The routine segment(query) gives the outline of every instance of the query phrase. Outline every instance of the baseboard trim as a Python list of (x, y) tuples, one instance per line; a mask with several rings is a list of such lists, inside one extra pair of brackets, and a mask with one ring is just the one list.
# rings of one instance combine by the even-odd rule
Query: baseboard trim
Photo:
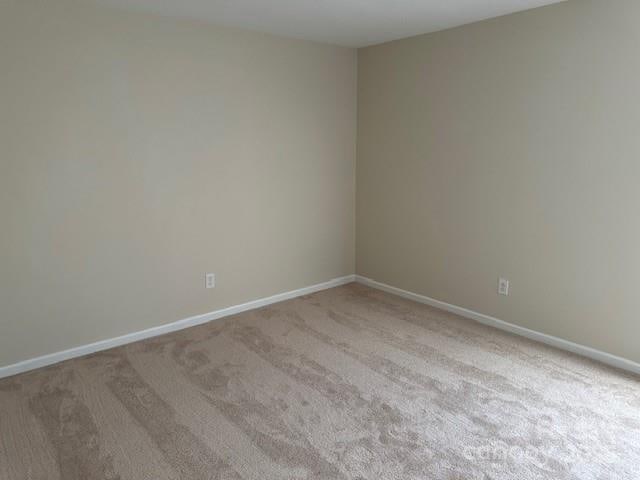
[(356, 282), (421, 303), (429, 305), (473, 320), (486, 325), (524, 337), (595, 360), (613, 367), (640, 375), (640, 364), (633, 361), (566, 340), (523, 327), (483, 314), (422, 295), (391, 286), (360, 275), (356, 275)]
[(355, 281), (355, 275), (349, 275), (342, 277), (336, 278), (326, 282), (290, 291), (232, 306), (200, 315), (194, 316), (174, 322), (112, 338), (23, 361), (0, 368), (0, 378), (4, 378), (93, 353), (180, 330), (272, 304), (323, 290), (350, 283)]

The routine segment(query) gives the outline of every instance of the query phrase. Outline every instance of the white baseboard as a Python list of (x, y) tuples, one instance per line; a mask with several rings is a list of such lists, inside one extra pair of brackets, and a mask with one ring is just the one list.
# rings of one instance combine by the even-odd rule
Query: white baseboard
[(349, 283), (355, 281), (355, 274), (337, 278), (329, 281), (237, 305), (225, 308), (208, 313), (191, 317), (167, 324), (109, 339), (104, 340), (27, 360), (0, 368), (0, 378), (7, 377), (74, 358), (153, 337), (195, 326), (225, 317), (308, 294)]
[(356, 281), (362, 284), (447, 311), (505, 331), (513, 333), (557, 348), (575, 353), (611, 366), (640, 375), (640, 364), (627, 359), (559, 338), (509, 323), (499, 319), (422, 295), (404, 290), (358, 275), (349, 275), (318, 284), (233, 306), (148, 329), (42, 356), (6, 366), (0, 368), (0, 379), (89, 354), (180, 330), (275, 303)]
[(589, 358), (614, 367), (640, 375), (640, 364), (627, 359), (559, 338), (509, 323), (505, 321), (461, 307), (437, 300), (382, 283), (356, 274), (357, 282), (371, 287), (444, 310), (476, 321), (480, 323), (524, 337), (570, 352)]

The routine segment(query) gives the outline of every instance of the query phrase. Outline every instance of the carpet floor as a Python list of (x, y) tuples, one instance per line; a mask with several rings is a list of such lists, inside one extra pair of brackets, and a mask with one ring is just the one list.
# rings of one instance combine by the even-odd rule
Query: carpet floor
[(455, 480), (520, 479), (640, 479), (640, 378), (473, 322), (433, 308), (355, 284), (351, 284), (230, 317), (226, 319), (55, 365), (0, 381), (0, 478), (4, 480), (181, 479), (196, 480), (229, 479), (442, 479)]

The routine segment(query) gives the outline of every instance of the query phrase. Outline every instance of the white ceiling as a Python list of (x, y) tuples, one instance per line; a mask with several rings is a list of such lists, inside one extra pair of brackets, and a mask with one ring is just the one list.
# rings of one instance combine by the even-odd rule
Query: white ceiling
[(100, 4), (143, 10), (169, 16), (196, 19), (216, 24), (240, 27), (280, 35), (346, 46), (359, 47), (430, 32), (558, 2), (563, 0), (92, 0)]

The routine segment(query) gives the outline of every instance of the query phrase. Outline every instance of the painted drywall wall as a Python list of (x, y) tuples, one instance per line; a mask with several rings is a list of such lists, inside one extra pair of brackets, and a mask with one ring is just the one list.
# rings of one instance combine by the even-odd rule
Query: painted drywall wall
[[(66, 0), (3, 0), (0, 9), (0, 366), (174, 321), (265, 296), (310, 285), (354, 272), (354, 233), (356, 110), (356, 54), (353, 50), (93, 6)], [(204, 289), (205, 272), (216, 272), (218, 286), (211, 290)]]
[[(640, 187), (640, 96), (637, 89), (640, 82), (640, 2), (633, 0), (601, 1), (575, 0), (449, 30), (359, 50), (356, 273), (389, 284), (640, 362)], [(497, 296), (497, 279), (500, 274), (512, 281), (509, 297)]]

